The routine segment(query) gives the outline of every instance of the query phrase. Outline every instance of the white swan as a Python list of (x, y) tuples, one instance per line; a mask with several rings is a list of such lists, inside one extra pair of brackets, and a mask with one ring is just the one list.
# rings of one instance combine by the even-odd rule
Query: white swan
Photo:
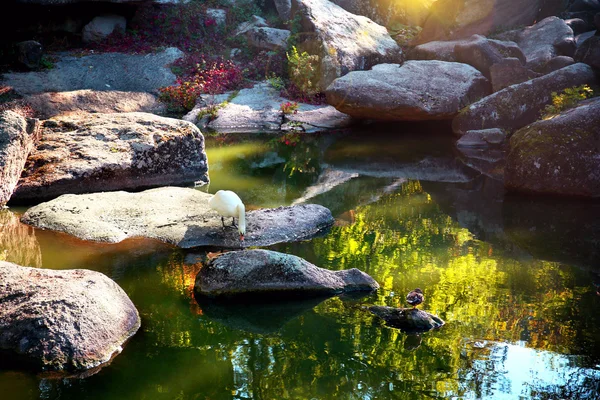
[(232, 226), (236, 226), (235, 222), (235, 218), (238, 217), (238, 223), (237, 227), (240, 234), (240, 240), (244, 240), (246, 228), (245, 213), (245, 206), (237, 194), (232, 191), (226, 190), (218, 190), (215, 194), (208, 202), (209, 206), (219, 214), (221, 215), (223, 227), (225, 227), (224, 217), (232, 217)]

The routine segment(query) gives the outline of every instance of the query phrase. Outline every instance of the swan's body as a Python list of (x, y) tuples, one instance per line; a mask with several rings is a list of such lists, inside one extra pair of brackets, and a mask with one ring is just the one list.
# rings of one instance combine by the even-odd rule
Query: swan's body
[(224, 217), (233, 217), (232, 226), (235, 226), (235, 218), (238, 218), (238, 223), (237, 227), (240, 234), (240, 240), (244, 240), (245, 230), (246, 232), (245, 210), (245, 206), (237, 194), (228, 190), (218, 190), (215, 194), (208, 202), (209, 206), (221, 216), (223, 227), (225, 227)]
[(424, 299), (424, 295), (421, 289), (420, 288), (416, 288), (407, 295), (406, 299), (409, 304), (413, 306), (413, 308), (416, 308), (416, 306), (422, 303)]

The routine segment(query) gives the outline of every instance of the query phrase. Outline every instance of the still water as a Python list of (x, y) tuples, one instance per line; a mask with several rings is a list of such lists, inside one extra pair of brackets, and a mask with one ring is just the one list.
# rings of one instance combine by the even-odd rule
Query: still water
[[(24, 265), (56, 269), (85, 268), (103, 272), (122, 286), (139, 310), (143, 326), (111, 364), (87, 378), (55, 378), (0, 368), (0, 399), (534, 399), (600, 399), (600, 289), (594, 285), (600, 283), (600, 203), (553, 201), (505, 196), (500, 183), (465, 166), (452, 148), (452, 138), (408, 127), (404, 133), (386, 133), (386, 128), (369, 128), (349, 134), (308, 135), (291, 133), (281, 138), (266, 137), (214, 136), (206, 138), (211, 184), (198, 189), (212, 193), (224, 188), (236, 190), (250, 209), (302, 203), (318, 203), (330, 208), (337, 222), (330, 232), (311, 241), (273, 246), (274, 250), (295, 254), (331, 271), (356, 267), (376, 278), (382, 289), (365, 297), (337, 297), (289, 303), (228, 305), (198, 304), (193, 295), (193, 282), (209, 250), (184, 251), (148, 240), (132, 240), (116, 245), (86, 243), (62, 234), (31, 229), (19, 223), (20, 207), (0, 212), (0, 258)], [(417, 286), (425, 291), (425, 301), (420, 307), (443, 318), (448, 323), (441, 329), (413, 336), (386, 326), (364, 309), (369, 304), (403, 306), (406, 293)]]

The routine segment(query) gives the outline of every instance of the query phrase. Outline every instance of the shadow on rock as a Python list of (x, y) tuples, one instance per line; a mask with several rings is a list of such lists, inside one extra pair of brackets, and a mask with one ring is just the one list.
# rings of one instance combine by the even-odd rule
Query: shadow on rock
[(504, 201), (502, 213), (504, 224), (505, 233), (515, 244), (535, 257), (545, 260), (562, 262), (577, 265), (585, 269), (599, 271), (600, 259), (600, 202), (563, 199), (546, 199), (527, 197), (507, 196)]

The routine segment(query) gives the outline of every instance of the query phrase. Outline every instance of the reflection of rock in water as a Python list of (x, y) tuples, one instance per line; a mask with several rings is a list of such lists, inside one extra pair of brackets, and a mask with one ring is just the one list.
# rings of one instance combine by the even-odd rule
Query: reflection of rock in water
[(18, 216), (9, 210), (4, 209), (0, 209), (0, 260), (8, 261), (19, 265), (35, 267), (38, 268), (42, 266), (42, 257), (40, 247), (33, 228), (21, 223)]
[(404, 349), (407, 350), (414, 350), (418, 348), (421, 344), (422, 340), (422, 335), (420, 334), (409, 333), (408, 335), (407, 333), (404, 343)]
[(202, 296), (196, 296), (196, 300), (202, 309), (202, 313), (207, 317), (232, 328), (249, 332), (263, 334), (267, 334), (277, 332), (286, 324), (290, 321), (316, 306), (331, 296), (324, 296), (305, 299), (278, 301), (276, 303), (258, 302), (242, 302), (216, 301), (210, 300)]
[(600, 267), (600, 203), (567, 199), (555, 199), (509, 196), (504, 201), (502, 216), (507, 236), (520, 247), (536, 257), (545, 260), (562, 262), (576, 265), (598, 271)]

